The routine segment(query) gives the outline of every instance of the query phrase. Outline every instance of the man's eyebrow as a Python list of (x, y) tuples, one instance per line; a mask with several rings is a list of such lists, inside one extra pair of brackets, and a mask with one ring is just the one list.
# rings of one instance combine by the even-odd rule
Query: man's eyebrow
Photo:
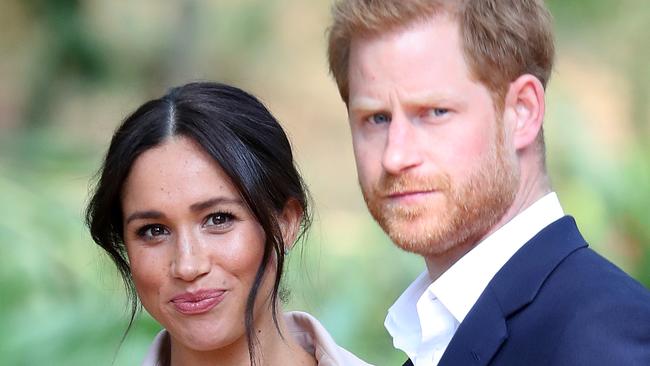
[(384, 104), (380, 101), (373, 98), (367, 97), (358, 97), (351, 100), (349, 104), (349, 108), (348, 108), (350, 112), (358, 112), (379, 110), (384, 108)]
[[(416, 106), (443, 103), (444, 104), (452, 103), (452, 101), (462, 100), (455, 94), (448, 91), (429, 91), (410, 95), (406, 98), (404, 98), (403, 103), (409, 106)], [(388, 107), (381, 101), (374, 98), (361, 96), (350, 100), (348, 111), (351, 113), (362, 113), (370, 111), (380, 111)]]
[(407, 102), (408, 104), (419, 105), (426, 105), (432, 103), (448, 103), (459, 98), (449, 91), (443, 92), (428, 92), (416, 94), (412, 95)]
[(219, 204), (230, 204), (243, 205), (242, 199), (238, 198), (215, 197), (210, 199), (192, 204), (189, 209), (194, 212), (198, 212)]
[(152, 210), (149, 210), (145, 211), (137, 211), (133, 213), (126, 218), (125, 225), (127, 225), (132, 221), (139, 219), (159, 219), (164, 217), (166, 216), (162, 213), (158, 211)]

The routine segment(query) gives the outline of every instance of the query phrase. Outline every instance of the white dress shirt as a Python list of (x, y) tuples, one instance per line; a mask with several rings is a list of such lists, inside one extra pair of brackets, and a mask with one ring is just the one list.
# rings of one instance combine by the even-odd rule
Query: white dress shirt
[(541, 230), (564, 215), (563, 211), (556, 194), (552, 192), (541, 198), (485, 239), (455, 263), (435, 281), (431, 281), (429, 274), (426, 270), (408, 287), (389, 310), (385, 323), (385, 327), (393, 338), (394, 347), (406, 353), (415, 366), (434, 366), (438, 364), (457, 329), (494, 276), (515, 253)]

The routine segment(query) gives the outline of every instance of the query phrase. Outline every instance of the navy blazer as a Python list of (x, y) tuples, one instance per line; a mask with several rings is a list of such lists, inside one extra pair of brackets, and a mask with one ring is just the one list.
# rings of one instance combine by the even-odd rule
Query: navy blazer
[[(545, 228), (527, 243), (497, 272), (457, 330), (440, 361), (439, 366), (517, 365), (528, 366), (627, 365), (650, 366), (650, 291), (587, 246), (572, 217), (565, 216)], [(404, 365), (412, 365), (409, 359)]]

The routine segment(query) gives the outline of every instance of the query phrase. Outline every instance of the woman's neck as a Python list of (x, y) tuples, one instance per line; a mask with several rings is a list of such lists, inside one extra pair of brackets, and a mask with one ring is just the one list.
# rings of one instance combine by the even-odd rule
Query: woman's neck
[[(277, 316), (278, 325), (282, 333), (282, 337), (274, 324), (270, 309), (262, 313), (255, 323), (253, 329), (258, 341), (255, 346), (256, 366), (311, 366), (317, 364), (315, 358), (301, 347), (287, 330), (282, 313)], [(190, 365), (200, 366), (205, 365), (215, 366), (224, 365), (250, 365), (249, 347), (245, 335), (229, 345), (219, 349), (207, 351), (198, 351), (187, 348), (171, 337), (171, 366)]]

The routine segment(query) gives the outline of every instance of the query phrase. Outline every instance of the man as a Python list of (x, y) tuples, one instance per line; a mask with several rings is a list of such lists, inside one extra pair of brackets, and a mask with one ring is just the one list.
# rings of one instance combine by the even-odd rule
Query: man
[(542, 125), (545, 108), (545, 88), (552, 69), (554, 49), (550, 17), (542, 0), (343, 0), (333, 6), (334, 21), (329, 31), (329, 64), (348, 112), (360, 185), (371, 214), (399, 248), (424, 256), (427, 268), (390, 308), (385, 324), (397, 347), (409, 356), (408, 365), (650, 365), (650, 294), (644, 287), (587, 247), (571, 216), (565, 216), (546, 174)]

